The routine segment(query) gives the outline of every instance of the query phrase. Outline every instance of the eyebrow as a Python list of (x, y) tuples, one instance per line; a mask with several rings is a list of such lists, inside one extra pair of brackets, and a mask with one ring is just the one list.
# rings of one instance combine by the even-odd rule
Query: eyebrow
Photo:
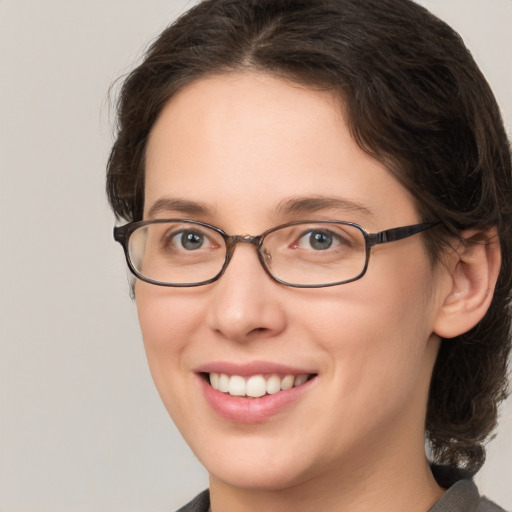
[(355, 201), (344, 199), (338, 197), (324, 196), (312, 196), (310, 197), (293, 197), (281, 202), (276, 209), (276, 213), (283, 215), (311, 213), (321, 210), (327, 210), (338, 209), (362, 214), (366, 216), (374, 216), (374, 213), (367, 207)]
[[(323, 210), (331, 210), (335, 209), (342, 210), (349, 212), (356, 212), (368, 216), (374, 215), (371, 210), (359, 203), (351, 200), (327, 196), (310, 196), (306, 197), (294, 197), (281, 201), (276, 208), (276, 214), (283, 216), (290, 215), (307, 214)], [(165, 197), (157, 200), (151, 207), (148, 212), (148, 217), (153, 218), (161, 213), (174, 212), (192, 216), (197, 216), (212, 217), (214, 214), (213, 209), (204, 203), (169, 197)]]
[(148, 218), (154, 218), (158, 213), (173, 212), (180, 213), (192, 216), (212, 216), (214, 211), (204, 203), (175, 198), (165, 197), (157, 200), (151, 207), (148, 212)]

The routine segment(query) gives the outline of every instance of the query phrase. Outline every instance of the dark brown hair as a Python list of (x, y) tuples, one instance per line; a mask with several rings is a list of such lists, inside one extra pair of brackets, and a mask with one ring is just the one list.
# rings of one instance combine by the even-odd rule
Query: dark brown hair
[(423, 221), (440, 220), (442, 226), (426, 233), (427, 249), (435, 262), (449, 238), (466, 228), (497, 228), (502, 254), (502, 266), (491, 306), (482, 321), (470, 331), (454, 339), (443, 340), (434, 371), (427, 412), (426, 430), (434, 461), (466, 468), (475, 473), (485, 461), (484, 443), (496, 425), (498, 404), (508, 395), (507, 359), (510, 348), (512, 269), (512, 178), (510, 148), (494, 95), (458, 34), (443, 22), (410, 0), (206, 0), (189, 11), (163, 32), (148, 51), (143, 62), (126, 79), (119, 95), (117, 137), (108, 162), (107, 188), (109, 200), (117, 216), (131, 221), (143, 218), (145, 148), (150, 131), (166, 102), (179, 90), (192, 81), (211, 74), (249, 69), (271, 73), (310, 87), (330, 90), (340, 97), (353, 137), (362, 149), (383, 163), (414, 196)]

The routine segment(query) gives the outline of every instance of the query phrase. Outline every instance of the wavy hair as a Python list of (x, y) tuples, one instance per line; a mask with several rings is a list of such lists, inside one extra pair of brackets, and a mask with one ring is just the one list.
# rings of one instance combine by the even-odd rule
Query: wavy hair
[(485, 460), (485, 442), (497, 424), (497, 406), (508, 394), (507, 360), (511, 345), (512, 233), (512, 177), (510, 147), (494, 95), (460, 37), (453, 29), (411, 0), (205, 0), (194, 7), (165, 30), (149, 48), (142, 63), (126, 78), (119, 95), (117, 136), (108, 161), (107, 184), (108, 198), (117, 216), (131, 221), (143, 218), (145, 149), (150, 131), (167, 101), (180, 89), (195, 80), (212, 74), (249, 69), (270, 73), (307, 86), (331, 91), (340, 97), (352, 135), (361, 148), (382, 163), (412, 193), (424, 222), (439, 218), (442, 228), (424, 233), (431, 261), (437, 262), (448, 239), (468, 228), (497, 228), (502, 255), (502, 265), (492, 302), (486, 316), (469, 332), (442, 342), (432, 377), (425, 427), (434, 461), (477, 472)]

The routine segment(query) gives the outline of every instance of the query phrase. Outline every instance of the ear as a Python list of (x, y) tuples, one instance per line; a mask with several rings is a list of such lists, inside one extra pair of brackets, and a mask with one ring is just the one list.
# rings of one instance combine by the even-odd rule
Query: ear
[(469, 331), (473, 327), (483, 318), (491, 302), (499, 272), (501, 263), (501, 253), (496, 228), (492, 228), (486, 231), (468, 230), (462, 233), (463, 239), (455, 249), (447, 257), (448, 286), (442, 298), (443, 302), (435, 321), (434, 332), (444, 338), (451, 338)]

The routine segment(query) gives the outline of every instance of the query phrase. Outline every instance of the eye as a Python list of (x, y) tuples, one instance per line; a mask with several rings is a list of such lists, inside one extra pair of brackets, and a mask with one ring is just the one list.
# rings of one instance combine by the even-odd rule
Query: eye
[(202, 248), (205, 243), (205, 238), (204, 234), (192, 231), (185, 231), (175, 234), (172, 238), (172, 243), (179, 246), (188, 251), (196, 250)]
[(167, 241), (165, 245), (179, 250), (190, 251), (194, 251), (206, 248), (212, 244), (206, 234), (195, 230), (182, 230), (177, 232), (175, 231), (168, 236)]
[(168, 255), (176, 256), (180, 254), (202, 254), (219, 248), (222, 243), (222, 238), (216, 232), (205, 227), (171, 223), (171, 224), (162, 223), (153, 225), (155, 232), (154, 242), (158, 243), (158, 250)]
[(329, 249), (334, 245), (341, 243), (340, 237), (327, 230), (314, 230), (306, 233), (301, 236), (296, 245), (297, 248), (301, 248), (312, 249), (316, 251), (323, 251)]

